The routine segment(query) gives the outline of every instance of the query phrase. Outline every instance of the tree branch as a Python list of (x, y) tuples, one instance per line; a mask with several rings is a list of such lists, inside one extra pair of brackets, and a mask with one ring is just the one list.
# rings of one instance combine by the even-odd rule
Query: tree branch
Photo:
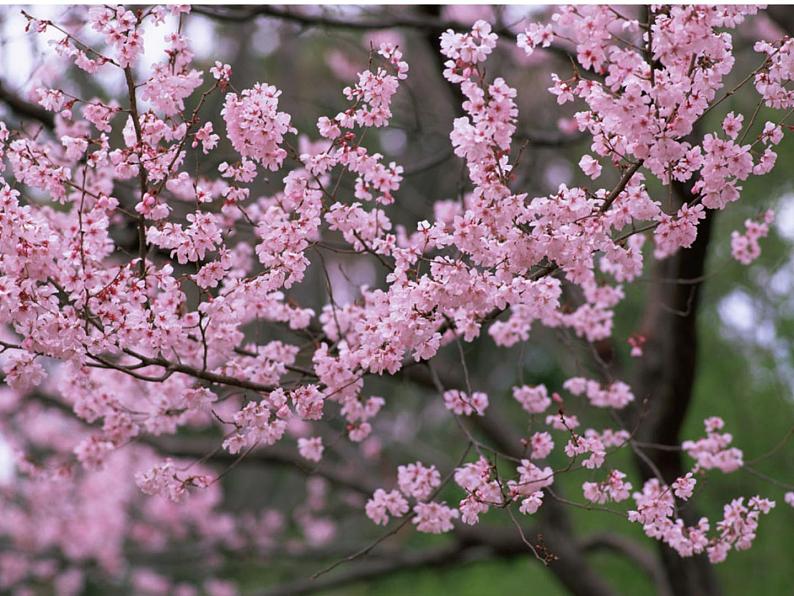
[(610, 533), (600, 533), (589, 536), (580, 542), (580, 548), (587, 552), (595, 551), (604, 549), (612, 551), (626, 557), (635, 564), (653, 580), (656, 590), (656, 596), (673, 596), (673, 592), (663, 566), (653, 553), (627, 537), (622, 535)]
[(54, 115), (40, 106), (24, 100), (15, 93), (6, 87), (2, 81), (0, 81), (0, 99), (13, 113), (22, 118), (35, 120), (42, 124), (49, 129), (53, 129), (55, 125)]
[[(472, 25), (456, 21), (430, 16), (418, 16), (408, 12), (356, 19), (330, 16), (326, 13), (310, 14), (273, 5), (264, 5), (237, 8), (200, 5), (192, 7), (193, 12), (216, 20), (230, 22), (245, 22), (258, 17), (272, 18), (293, 23), (305, 27), (320, 27), (364, 31), (401, 28), (430, 33), (451, 29), (456, 32), (469, 31)], [(517, 35), (508, 27), (498, 24), (493, 26), (493, 31), (501, 37), (513, 38)], [(567, 60), (574, 56), (566, 49), (553, 43), (547, 50)]]
[(261, 596), (297, 596), (342, 587), (353, 583), (370, 580), (400, 572), (424, 568), (441, 568), (458, 563), (463, 552), (457, 546), (434, 549), (426, 552), (414, 553), (381, 561), (370, 561), (361, 563), (338, 574), (316, 580), (306, 579), (289, 582), (257, 593)]
[[(245, 22), (257, 17), (273, 18), (307, 27), (322, 27), (364, 31), (384, 29), (407, 28), (426, 32), (430, 31), (452, 29), (458, 31), (469, 30), (471, 26), (457, 21), (447, 20), (427, 15), (421, 17), (407, 12), (357, 19), (333, 17), (324, 12), (320, 14), (311, 14), (273, 5), (262, 5), (251, 7), (225, 7), (198, 5), (193, 7), (193, 12), (218, 20), (230, 22)], [(506, 28), (500, 27), (495, 30), (498, 34), (513, 36), (513, 32)]]
[(257, 593), (260, 596), (289, 596), (313, 593), (342, 587), (353, 583), (381, 578), (396, 573), (425, 568), (442, 569), (464, 562), (479, 561), (494, 558), (510, 558), (528, 555), (526, 544), (513, 532), (498, 528), (462, 526), (456, 529), (456, 541), (446, 546), (403, 554), (389, 553), (388, 559), (372, 561), (360, 562), (336, 574), (313, 580), (307, 579), (274, 586)]
[[(278, 465), (288, 467), (304, 474), (320, 476), (334, 484), (368, 496), (372, 494), (378, 486), (367, 475), (349, 472), (328, 462), (311, 465), (291, 449), (275, 445), (256, 449), (246, 455), (243, 461), (247, 463)], [(212, 463), (230, 465), (238, 461), (239, 455), (233, 455), (201, 438), (173, 437), (152, 437), (142, 441), (165, 455), (203, 460)]]

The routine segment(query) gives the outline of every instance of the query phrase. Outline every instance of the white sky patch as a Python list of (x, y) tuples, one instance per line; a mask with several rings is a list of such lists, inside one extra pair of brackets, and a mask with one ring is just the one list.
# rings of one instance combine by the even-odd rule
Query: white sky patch
[[(169, 58), (165, 52), (168, 47), (167, 37), (178, 30), (178, 18), (170, 14), (165, 17), (164, 23), (155, 25), (153, 20), (148, 19), (144, 21), (143, 32), (143, 40), (144, 52), (136, 62), (136, 72), (139, 80), (143, 80), (143, 77), (150, 74), (151, 65), (160, 62), (164, 62)], [(189, 37), (188, 46), (192, 48)]]
[(252, 46), (255, 52), (260, 56), (267, 56), (273, 53), (279, 46), (281, 41), (278, 24), (274, 21), (266, 19), (262, 19), (257, 21), (255, 34), (253, 36), (253, 41)]
[(573, 170), (570, 163), (566, 160), (562, 159), (554, 159), (546, 167), (543, 174), (544, 180), (550, 189), (557, 190), (560, 184), (570, 184), (573, 178)]
[(407, 140), (406, 134), (403, 130), (394, 128), (385, 128), (380, 133), (380, 141), (383, 148), (387, 155), (398, 155), (402, 154), (406, 146)]
[[(27, 21), (20, 11), (19, 7), (2, 7), (1, 11), (0, 28), (2, 28), (2, 37), (6, 42), (0, 51), (0, 74), (10, 87), (14, 89), (21, 87), (28, 81), (35, 66), (32, 50), (32, 34), (24, 31)], [(50, 16), (50, 11), (44, 7), (36, 8), (35, 16)], [(50, 39), (56, 39), (53, 35)]]
[(769, 351), (774, 354), (782, 346), (775, 327), (775, 319), (765, 315), (763, 306), (750, 295), (742, 290), (735, 290), (722, 299), (718, 305), (718, 312), (721, 319), (728, 329), (752, 343)]
[(790, 294), (792, 287), (792, 275), (790, 270), (785, 266), (781, 267), (772, 275), (768, 286), (772, 293), (778, 296), (785, 296)]
[(779, 199), (776, 210), (775, 225), (780, 235), (787, 240), (794, 241), (794, 192), (788, 192)]
[[(63, 38), (64, 34), (51, 26), (44, 33), (24, 32), (28, 20), (21, 14), (19, 6), (0, 7), (0, 36), (5, 42), (0, 48), (0, 77), (12, 90), (29, 92), (32, 86), (39, 85), (38, 74), (47, 81), (52, 65), (61, 61), (48, 45)], [(144, 51), (140, 59), (136, 61), (136, 78), (140, 81), (149, 74), (152, 64), (167, 60), (166, 49), (168, 45), (166, 38), (170, 33), (177, 31), (177, 17), (168, 14), (163, 24), (155, 26), (152, 20), (147, 20), (142, 30)], [(188, 39), (191, 48), (199, 59), (207, 59), (214, 54), (213, 42), (218, 42), (213, 33), (214, 26), (207, 18), (187, 18), (183, 33)], [(117, 96), (126, 89), (124, 81), (119, 69), (107, 64), (91, 77), (105, 90), (108, 96)], [(114, 57), (114, 51), (104, 42), (104, 36), (86, 25), (72, 32), (83, 42), (110, 57)], [(34, 17), (61, 22), (64, 12), (70, 10), (69, 6), (34, 6), (25, 8)], [(55, 80), (53, 85), (60, 88), (67, 81)]]
[(3, 438), (0, 434), (0, 486), (9, 484), (14, 479), (14, 466), (13, 451), (7, 442)]
[(777, 339), (776, 330), (773, 321), (765, 319), (758, 326), (755, 330), (755, 333), (758, 343), (764, 346), (769, 347), (773, 346)]
[(376, 272), (372, 262), (364, 260), (351, 260), (337, 257), (329, 258), (327, 260), (327, 271), (333, 293), (333, 298), (337, 305), (342, 306), (350, 303), (357, 299), (360, 294), (360, 286), (370, 286), (376, 281)]
[(732, 327), (741, 333), (745, 334), (749, 334), (753, 332), (757, 326), (758, 322), (758, 316), (751, 297), (742, 290), (734, 290), (720, 301), (718, 308), (719, 314), (724, 323)]
[(523, 30), (535, 16), (545, 11), (548, 7), (544, 5), (506, 5), (503, 10), (502, 20), (509, 26), (517, 25), (516, 29)]
[(189, 41), (190, 47), (198, 60), (206, 60), (215, 55), (215, 59), (219, 59), (213, 47), (218, 40), (215, 34), (215, 27), (209, 19), (197, 14), (187, 19), (182, 32)]

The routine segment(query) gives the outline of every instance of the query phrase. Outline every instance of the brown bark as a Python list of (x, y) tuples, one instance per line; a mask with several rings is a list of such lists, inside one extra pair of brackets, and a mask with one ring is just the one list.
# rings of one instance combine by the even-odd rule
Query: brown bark
[[(668, 445), (681, 444), (680, 432), (692, 401), (697, 365), (697, 323), (703, 276), (715, 212), (709, 211), (705, 220), (701, 221), (697, 238), (693, 246), (657, 263), (646, 301), (647, 305), (641, 330), (646, 340), (635, 378), (634, 389), (638, 402), (630, 414), (633, 419), (631, 425), (638, 424), (636, 439), (641, 442)], [(721, 593), (714, 571), (705, 556), (683, 558), (660, 542), (661, 556), (675, 596), (714, 596)], [(644, 480), (660, 475), (669, 484), (686, 472), (681, 451), (649, 449), (643, 452), (644, 457), (635, 454), (636, 463)], [(694, 198), (688, 188), (678, 185), (676, 189), (680, 202), (691, 202)], [(686, 524), (695, 524), (699, 517), (690, 507), (681, 513)]]

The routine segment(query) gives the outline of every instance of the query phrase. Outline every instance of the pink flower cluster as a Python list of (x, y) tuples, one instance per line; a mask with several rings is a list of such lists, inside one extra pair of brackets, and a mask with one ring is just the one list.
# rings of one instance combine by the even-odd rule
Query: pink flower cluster
[(531, 414), (536, 414), (544, 412), (551, 404), (551, 400), (548, 395), (548, 391), (544, 385), (539, 385), (535, 387), (525, 386), (513, 387), (513, 396), (519, 403), (525, 411)]
[(761, 249), (758, 240), (767, 236), (769, 232), (769, 226), (774, 220), (774, 211), (768, 210), (764, 213), (761, 221), (755, 221), (751, 219), (744, 220), (745, 230), (744, 234), (734, 230), (731, 235), (731, 250), (733, 258), (745, 265), (749, 265), (761, 255)]
[[(646, 534), (665, 543), (683, 557), (688, 557), (706, 552), (711, 563), (723, 562), (731, 548), (738, 550), (745, 550), (751, 546), (755, 538), (760, 515), (768, 513), (776, 504), (772, 501), (758, 497), (752, 497), (745, 506), (745, 498), (737, 498), (724, 506), (723, 519), (716, 524), (715, 533), (710, 535), (711, 524), (707, 518), (700, 518), (696, 526), (686, 526), (683, 520), (677, 516), (673, 493), (670, 489), (654, 478), (646, 482), (641, 493), (635, 492), (633, 496), (637, 509), (629, 512), (629, 521), (642, 524)], [(691, 495), (692, 478), (682, 478), (674, 482), (675, 495), (685, 500)]]
[(451, 390), (444, 393), (443, 397), (446, 408), (457, 415), (464, 415), (469, 416), (474, 413), (483, 416), (488, 405), (488, 396), (482, 392), (474, 392), (470, 395), (458, 390)]
[(140, 489), (146, 494), (165, 496), (176, 503), (184, 497), (187, 486), (195, 486), (201, 488), (207, 487), (212, 479), (208, 476), (187, 476), (179, 473), (172, 461), (169, 459), (164, 462), (153, 467), (149, 470), (136, 475), (136, 481)]
[(366, 504), (366, 512), (368, 517), (378, 524), (388, 524), (389, 516), (400, 517), (408, 513), (409, 507), (406, 497), (413, 498), (416, 502), (413, 508), (414, 516), (412, 521), (420, 532), (443, 533), (452, 530), (452, 520), (459, 516), (459, 512), (442, 502), (428, 501), (441, 483), (440, 475), (435, 466), (426, 467), (420, 462), (398, 467), (398, 481), (399, 491), (393, 490), (388, 493), (382, 489), (376, 490), (373, 496)]
[(537, 47), (547, 48), (551, 45), (554, 36), (552, 25), (543, 25), (536, 23), (531, 23), (523, 33), (518, 34), (517, 39), (517, 46), (525, 51), (526, 55), (531, 55)]
[(476, 462), (467, 464), (455, 470), (454, 480), (468, 495), (459, 503), (460, 518), (465, 524), (473, 525), (479, 522), (479, 515), (487, 512), (491, 506), (500, 506), (504, 500), (500, 483), (493, 476), (493, 470), (489, 461), (481, 456)]
[(621, 381), (616, 381), (612, 383), (606, 388), (602, 388), (601, 384), (595, 381), (579, 377), (567, 379), (563, 387), (575, 396), (585, 395), (593, 406), (603, 408), (607, 408), (622, 409), (634, 400), (634, 396), (631, 391), (630, 387), (625, 383)]
[(541, 468), (527, 459), (521, 461), (517, 469), (519, 479), (508, 481), (509, 494), (513, 499), (520, 500), (519, 510), (523, 513), (529, 515), (536, 513), (542, 505), (544, 494), (542, 489), (554, 483), (554, 471), (548, 466)]
[(281, 147), (286, 134), (297, 131), (291, 126), (291, 115), (277, 111), (280, 93), (274, 86), (257, 83), (253, 88), (243, 90), (239, 96), (235, 93), (229, 93), (226, 97), (222, 113), (226, 125), (228, 138), (237, 152), (242, 156), (250, 158), (272, 171), (279, 170), (287, 154), (286, 150)]
[(588, 501), (601, 504), (605, 503), (609, 501), (616, 502), (621, 502), (629, 498), (632, 487), (630, 482), (625, 481), (626, 474), (618, 470), (611, 470), (606, 480), (599, 482), (585, 482), (583, 485), (583, 492), (584, 496)]
[(733, 438), (731, 434), (718, 432), (724, 427), (724, 421), (718, 417), (711, 417), (703, 421), (707, 436), (696, 441), (688, 440), (682, 443), (683, 450), (697, 462), (696, 469), (718, 469), (725, 473), (729, 473), (738, 470), (743, 464), (743, 454), (741, 450), (730, 446)]
[(260, 444), (271, 445), (280, 440), (286, 429), (286, 422), (277, 415), (281, 413), (286, 414), (286, 398), (281, 390), (270, 395), (267, 401), (249, 402), (245, 407), (235, 414), (233, 419), (236, 431), (223, 441), (223, 447), (231, 453), (238, 453), (245, 449), (252, 448)]

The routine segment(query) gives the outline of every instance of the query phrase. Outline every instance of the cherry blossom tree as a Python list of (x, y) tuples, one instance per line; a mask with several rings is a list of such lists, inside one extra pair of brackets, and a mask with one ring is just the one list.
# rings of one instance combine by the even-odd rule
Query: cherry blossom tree
[[(9, 116), (0, 126), (0, 315), (2, 439), (14, 452), (14, 476), (0, 489), (0, 591), (79, 594), (90, 584), (153, 594), (233, 594), (240, 588), (223, 569), (227, 558), (326, 553), (327, 566), (270, 592), (297, 594), (408, 569), (452, 565), (478, 556), (525, 557), (547, 568), (574, 594), (612, 594), (612, 589), (586, 558), (593, 549), (610, 549), (646, 571), (659, 594), (717, 594), (712, 566), (742, 556), (775, 508), (794, 504), (793, 486), (772, 478), (765, 494), (729, 494), (717, 517), (696, 512), (697, 497), (712, 477), (750, 470), (761, 448), (736, 444), (718, 411), (703, 421), (699, 436), (679, 436), (692, 393), (697, 305), (714, 215), (741, 202), (744, 181), (772, 171), (794, 107), (794, 39), (754, 39), (755, 66), (738, 69), (733, 33), (759, 10), (755, 7), (682, 5), (620, 10), (607, 6), (560, 7), (549, 16), (509, 27), (481, 19), (468, 26), (428, 13), (348, 22), (322, 13), (268, 7), (196, 10), (220, 21), (246, 20), (259, 14), (307, 26), (418, 30), (434, 42), (437, 67), (459, 109), (446, 140), (465, 173), (459, 197), (436, 196), (408, 223), (398, 212), (408, 170), (373, 145), (372, 136), (390, 126), (398, 99), (410, 93), (413, 70), (404, 48), (386, 36), (370, 46), (367, 66), (336, 90), (347, 108), (325, 114), (303, 130), (291, 102), (267, 79), (239, 89), (233, 64), (218, 62), (202, 71), (185, 30), (191, 7), (91, 7), (59, 22), (25, 9), (27, 35), (49, 36), (51, 59), (61, 72), (32, 82), (20, 95), (0, 86)], [(516, 359), (546, 332), (585, 348), (585, 358), (558, 380), (502, 379), (472, 374), (475, 348)], [(240, 512), (224, 498), (224, 482), (248, 464), (288, 467), (306, 476), (288, 513), (264, 506)], [(587, 150), (576, 160), (587, 182), (533, 197), (518, 172), (536, 148), (586, 138)], [(518, 128), (518, 96), (551, 93), (561, 110), (576, 107), (555, 138), (526, 137)], [(541, 91), (510, 83), (491, 62), (500, 45), (522, 59), (565, 56)], [(643, 329), (627, 337), (615, 332), (620, 304), (650, 270), (656, 276)], [(769, 208), (726, 239), (736, 260), (750, 266), (762, 250), (775, 213)], [(578, 508), (643, 531), (646, 544), (616, 533), (576, 537), (570, 517)], [(337, 296), (340, 258), (369, 267), (378, 276), (346, 297)], [(202, 561), (189, 577), (154, 563), (158, 556), (186, 543)], [(394, 536), (445, 533), (450, 539), (435, 547), (390, 546)], [(116, 96), (86, 95), (77, 77), (115, 80)], [(727, 100), (740, 93), (752, 96), (756, 110), (726, 113)], [(406, 393), (433, 401), (441, 415), (426, 421)], [(164, 53), (146, 53), (146, 35), (165, 37)], [(340, 534), (357, 546), (333, 548)], [(443, 450), (422, 447), (443, 436)], [(606, 352), (620, 350), (625, 366)]]

